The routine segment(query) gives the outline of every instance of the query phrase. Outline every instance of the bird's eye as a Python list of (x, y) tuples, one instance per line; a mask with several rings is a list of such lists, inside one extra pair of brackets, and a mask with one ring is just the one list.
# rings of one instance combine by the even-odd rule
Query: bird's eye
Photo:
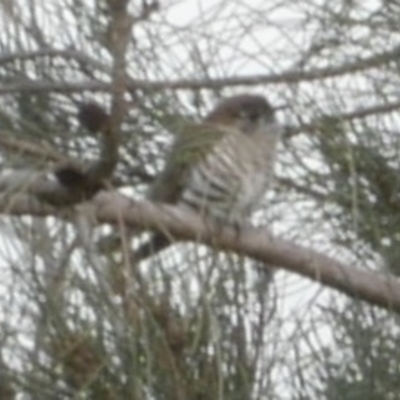
[(253, 111), (248, 113), (248, 119), (253, 122), (257, 121), (259, 118), (259, 113), (255, 111)]
[(240, 114), (241, 119), (253, 122), (257, 121), (259, 118), (259, 114), (257, 111), (253, 110), (245, 110), (247, 111), (242, 111)]

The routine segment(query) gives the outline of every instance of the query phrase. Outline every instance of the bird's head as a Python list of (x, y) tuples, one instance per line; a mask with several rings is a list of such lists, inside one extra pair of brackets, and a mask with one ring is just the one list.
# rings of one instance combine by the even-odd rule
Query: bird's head
[(230, 97), (224, 100), (206, 117), (205, 121), (209, 123), (230, 127), (234, 127), (247, 134), (259, 131), (271, 131), (267, 129), (276, 124), (273, 108), (263, 96), (248, 94), (243, 94)]

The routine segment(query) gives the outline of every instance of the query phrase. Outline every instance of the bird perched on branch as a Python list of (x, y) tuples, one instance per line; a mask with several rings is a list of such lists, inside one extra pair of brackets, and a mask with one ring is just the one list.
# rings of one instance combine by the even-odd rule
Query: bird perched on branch
[[(276, 121), (272, 107), (263, 96), (249, 94), (243, 94), (230, 97), (224, 100), (199, 124), (182, 124), (176, 127), (177, 137), (166, 161), (165, 167), (149, 191), (149, 199), (153, 201), (185, 206), (222, 223), (240, 225), (259, 204), (271, 182), (278, 140), (282, 129)], [(169, 246), (170, 242), (166, 236), (156, 233), (150, 241), (140, 246), (134, 253), (134, 258), (137, 262)]]

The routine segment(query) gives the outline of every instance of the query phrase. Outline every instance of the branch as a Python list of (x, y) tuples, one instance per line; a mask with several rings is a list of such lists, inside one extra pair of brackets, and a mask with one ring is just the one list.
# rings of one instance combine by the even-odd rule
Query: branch
[[(112, 80), (111, 87), (112, 100), (111, 115), (108, 119), (104, 137), (103, 147), (102, 145), (103, 163), (102, 168), (95, 172), (102, 178), (111, 176), (118, 162), (118, 153), (120, 137), (120, 127), (125, 116), (126, 108), (124, 97), (126, 89), (127, 78), (126, 71), (126, 54), (129, 42), (133, 21), (127, 10), (128, 4), (128, 0), (107, 0), (107, 5), (109, 9), (110, 17), (108, 28), (108, 40), (105, 44), (112, 56), (113, 60), (111, 75)], [(93, 176), (93, 170), (91, 175)]]
[[(180, 240), (196, 241), (224, 251), (232, 251), (260, 261), (267, 265), (276, 265), (287, 271), (291, 271), (344, 293), (352, 297), (361, 299), (377, 306), (400, 313), (400, 280), (392, 275), (385, 275), (357, 268), (338, 261), (314, 250), (272, 236), (266, 229), (243, 227), (239, 236), (234, 228), (216, 226), (209, 220), (204, 220), (194, 213), (181, 208), (163, 205), (157, 205), (147, 202), (135, 202), (115, 192), (102, 192), (96, 196), (92, 202), (95, 214), (99, 223), (118, 225), (122, 219), (128, 227), (138, 230), (168, 231), (171, 236)], [(27, 200), (26, 195), (18, 194), (11, 201), (0, 197), (0, 212), (15, 215), (32, 214), (37, 216), (60, 215), (58, 210), (49, 206), (41, 205), (37, 202), (31, 203)]]
[[(110, 117), (106, 114), (102, 108), (94, 104), (81, 105), (78, 117), (82, 125), (92, 132), (101, 134), (99, 159), (86, 165), (79, 160), (67, 160), (53, 170), (53, 176), (42, 172), (20, 171), (9, 172), (0, 176), (0, 189), (8, 195), (26, 191), (40, 199), (52, 205), (61, 206), (71, 205), (88, 199), (105, 186), (105, 181), (110, 178), (118, 162), (118, 152), (120, 136), (120, 126), (125, 114), (125, 105), (124, 96), (126, 89), (126, 53), (133, 21), (127, 10), (128, 0), (118, 1), (108, 0), (111, 17), (109, 25), (109, 37), (108, 48), (113, 58), (111, 91), (112, 95), (112, 107)], [(25, 145), (24, 148), (30, 151), (37, 150)], [(8, 147), (16, 144), (9, 141), (5, 143)]]
[[(199, 80), (193, 79), (170, 80), (164, 81), (154, 81), (131, 79), (127, 82), (126, 89), (131, 90), (139, 89), (148, 90), (185, 89), (219, 89), (227, 87), (242, 86), (252, 86), (262, 84), (281, 84), (294, 83), (319, 80), (360, 72), (373, 68), (377, 68), (388, 63), (392, 60), (396, 60), (400, 55), (400, 46), (397, 46), (392, 49), (369, 57), (359, 58), (352, 62), (347, 62), (340, 66), (321, 68), (317, 68), (307, 71), (295, 70), (291, 70), (278, 74), (265, 74)], [(77, 82), (73, 83), (38, 81), (24, 82), (4, 85), (0, 86), (0, 94), (27, 91), (31, 92), (52, 91), (65, 93), (80, 92), (84, 90), (93, 91), (111, 91), (112, 85), (107, 83), (97, 82)]]
[(36, 155), (42, 155), (59, 163), (46, 171), (24, 170), (8, 170), (0, 174), (0, 191), (4, 192), (7, 198), (18, 193), (28, 193), (45, 202), (58, 207), (67, 206), (81, 202), (90, 198), (101, 189), (105, 187), (105, 183), (111, 176), (117, 163), (118, 157), (119, 134), (117, 130), (111, 128), (111, 119), (99, 106), (90, 103), (81, 106), (78, 117), (82, 125), (86, 127), (90, 132), (100, 134), (99, 142), (101, 149), (99, 158), (87, 164), (77, 160), (70, 159), (56, 152), (45, 148), (41, 149), (35, 144), (24, 141), (20, 141), (7, 138), (0, 139), (0, 146)]
[(107, 65), (96, 60), (82, 52), (76, 50), (70, 49), (63, 50), (57, 49), (46, 48), (32, 51), (24, 51), (13, 53), (6, 53), (0, 55), (0, 65), (2, 65), (13, 62), (17, 60), (29, 60), (41, 57), (49, 57), (54, 58), (58, 57), (66, 59), (72, 59), (96, 69), (105, 72), (110, 72), (111, 69)]
[[(56, 167), (53, 172), (55, 179), (50, 175), (41, 172), (21, 171), (9, 172), (0, 176), (0, 188), (9, 195), (25, 191), (52, 205), (61, 206), (71, 205), (92, 197), (96, 192), (105, 187), (105, 180), (110, 178), (118, 162), (118, 152), (120, 137), (120, 129), (125, 113), (125, 105), (124, 96), (126, 89), (126, 53), (131, 31), (133, 20), (127, 11), (128, 0), (119, 1), (108, 0), (108, 5), (111, 17), (108, 29), (109, 37), (108, 48), (113, 58), (111, 91), (112, 95), (112, 101), (111, 116), (107, 115), (102, 108), (94, 104), (81, 105), (78, 117), (82, 125), (92, 132), (101, 134), (99, 159), (87, 165), (82, 164), (79, 160), (69, 160)], [(8, 141), (7, 146), (15, 144)], [(28, 149), (32, 152), (32, 146)]]
[(351, 121), (357, 119), (362, 119), (371, 116), (375, 116), (381, 114), (386, 114), (394, 112), (400, 110), (400, 101), (396, 101), (398, 102), (393, 102), (371, 106), (372, 107), (359, 108), (352, 111), (342, 113), (329, 115), (330, 114), (324, 115), (316, 119), (310, 123), (302, 124), (298, 126), (284, 126), (284, 138), (288, 139), (302, 132), (306, 132), (313, 133), (316, 129), (319, 130), (321, 126), (321, 120), (331, 117), (337, 120), (346, 121)]

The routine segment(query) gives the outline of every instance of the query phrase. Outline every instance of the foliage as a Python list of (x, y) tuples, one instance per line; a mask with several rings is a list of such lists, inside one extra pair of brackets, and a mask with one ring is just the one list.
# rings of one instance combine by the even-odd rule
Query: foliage
[[(88, 244), (77, 224), (56, 219), (2, 217), (0, 303), (0, 399), (11, 399), (294, 399), (399, 399), (398, 317), (279, 271), (272, 280), (242, 257), (214, 252), (198, 245), (179, 244), (133, 269), (125, 254), (101, 253), (95, 244), (105, 235), (106, 227), (94, 227)], [(219, 97), (245, 91), (266, 93), (286, 128), (278, 160), (276, 186), (253, 222), (272, 225), (278, 234), (363, 267), (399, 275), (399, 136), (398, 132), (399, 40), (398, 25), (400, 6), (397, 0), (358, 1), (174, 1), (156, 2), (132, 0), (127, 2), (133, 25), (126, 54), (126, 114), (121, 129), (120, 160), (112, 185), (135, 198), (143, 195), (163, 165), (163, 157), (172, 139), (174, 119), (198, 120)], [(0, 35), (0, 146), (2, 167), (48, 168), (50, 156), (21, 150), (23, 142), (80, 159), (91, 159), (97, 155), (96, 141), (77, 123), (76, 112), (82, 102), (92, 100), (111, 108), (113, 102), (115, 14), (125, 1), (55, 0), (51, 2), (0, 1), (3, 30)], [(10, 147), (10, 139), (18, 139), (20, 146)]]

